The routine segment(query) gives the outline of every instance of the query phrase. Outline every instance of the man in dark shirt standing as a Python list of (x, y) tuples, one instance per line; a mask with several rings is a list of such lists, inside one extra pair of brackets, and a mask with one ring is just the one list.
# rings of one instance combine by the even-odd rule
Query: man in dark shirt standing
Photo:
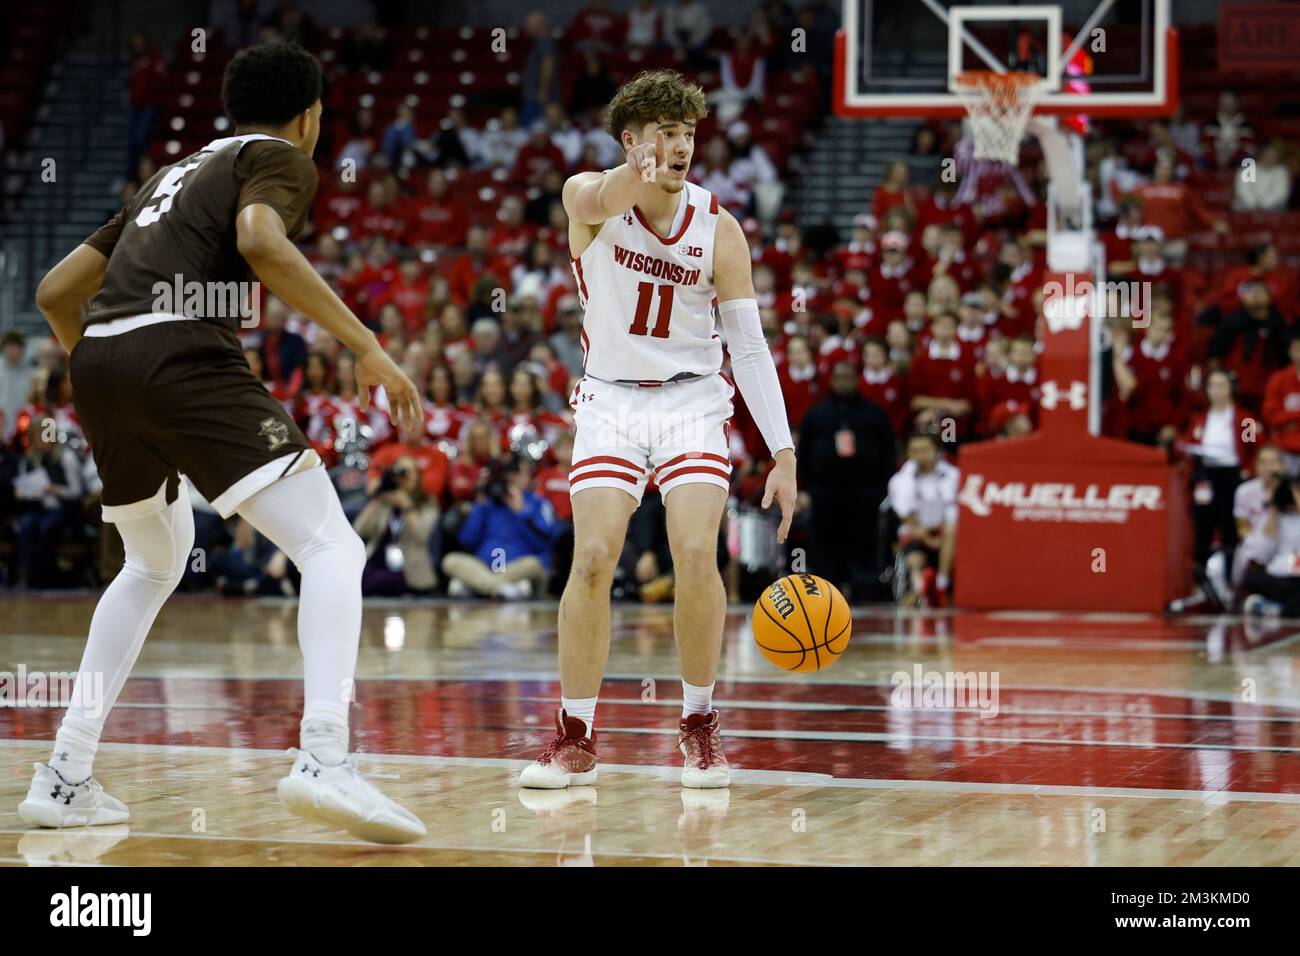
[(849, 584), (850, 600), (868, 600), (878, 572), (877, 559), (878, 511), (895, 464), (894, 435), (887, 412), (858, 392), (856, 370), (844, 361), (832, 369), (831, 396), (810, 408), (801, 425), (798, 453), (800, 487), (806, 488), (811, 500), (811, 538), (817, 553), (810, 556), (809, 566), (816, 568), (839, 587)]
[(320, 130), (321, 72), (316, 59), (297, 46), (276, 42), (242, 50), (227, 67), (221, 96), (236, 132), (157, 172), (113, 219), (50, 271), (37, 291), (37, 304), (70, 356), (77, 408), (103, 482), (103, 519), (116, 524), (125, 545), (125, 565), (95, 607), (73, 701), (59, 729), (50, 763), (39, 765), (18, 816), (30, 825), (53, 827), (122, 823), (129, 819), (128, 807), (105, 793), (90, 774), (102, 728), (160, 608), (181, 578), (193, 546), (193, 515), (182, 473), (224, 518), (237, 512), (292, 559), (302, 574), (298, 627), (306, 674), (300, 752), (277, 793), (290, 811), (376, 842), (408, 842), (426, 834), (422, 823), (360, 776), (347, 754), (349, 708), (359, 642), (364, 546), (348, 522), (324, 468), (297, 425), (248, 368), (236, 335), (243, 313), (229, 301), (247, 302), (254, 275), (290, 307), (315, 320), (353, 353), (360, 401), (367, 408), (372, 385), (384, 387), (393, 421), (406, 431), (422, 418), (418, 391), (291, 242), (305, 224), (317, 182), (312, 156)]

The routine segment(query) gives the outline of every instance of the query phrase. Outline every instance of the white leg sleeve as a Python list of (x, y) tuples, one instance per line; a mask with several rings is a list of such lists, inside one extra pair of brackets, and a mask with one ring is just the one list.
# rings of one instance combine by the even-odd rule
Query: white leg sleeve
[(52, 765), (72, 782), (88, 777), (103, 726), (125, 683), (160, 608), (182, 578), (194, 541), (193, 511), (185, 482), (180, 483), (177, 500), (159, 512), (115, 522), (124, 544), (125, 560), (122, 570), (103, 592), (93, 614), (73, 699), (58, 732)]
[(323, 467), (314, 467), (272, 483), (238, 505), (238, 513), (289, 556), (302, 575), (298, 616), (299, 645), (304, 658), (305, 709), (304, 720), (325, 720), (346, 725), (358, 650), (361, 618), (361, 576), (366, 558), (365, 546), (345, 517), (340, 500)]

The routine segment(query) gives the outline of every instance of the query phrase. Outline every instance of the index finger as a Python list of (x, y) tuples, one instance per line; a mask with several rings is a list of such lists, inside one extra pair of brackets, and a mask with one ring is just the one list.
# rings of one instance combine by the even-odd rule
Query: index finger
[(782, 520), (777, 533), (778, 542), (783, 544), (786, 538), (792, 521), (793, 511), (788, 497), (782, 497), (780, 501), (780, 505), (782, 513)]

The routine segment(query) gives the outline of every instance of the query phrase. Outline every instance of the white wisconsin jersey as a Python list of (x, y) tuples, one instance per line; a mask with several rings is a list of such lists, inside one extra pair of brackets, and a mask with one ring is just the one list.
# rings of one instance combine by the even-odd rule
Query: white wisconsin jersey
[(666, 238), (655, 233), (637, 209), (605, 221), (587, 249), (572, 262), (584, 315), (581, 337), (585, 374), (606, 381), (660, 382), (691, 375), (712, 375), (722, 368), (722, 343), (715, 329), (716, 294), (713, 282), (714, 235), (720, 209), (715, 195), (689, 181), (683, 190), (671, 232)]

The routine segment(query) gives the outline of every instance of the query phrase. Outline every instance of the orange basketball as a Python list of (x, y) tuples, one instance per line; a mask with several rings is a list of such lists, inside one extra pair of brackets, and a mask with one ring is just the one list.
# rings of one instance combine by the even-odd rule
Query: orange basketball
[(816, 671), (833, 663), (847, 647), (851, 636), (851, 613), (847, 602), (836, 588), (825, 579), (809, 574), (796, 574), (780, 578), (767, 588), (756, 603), (752, 618), (755, 640), (762, 653), (773, 663), (782, 669), (798, 672)]

